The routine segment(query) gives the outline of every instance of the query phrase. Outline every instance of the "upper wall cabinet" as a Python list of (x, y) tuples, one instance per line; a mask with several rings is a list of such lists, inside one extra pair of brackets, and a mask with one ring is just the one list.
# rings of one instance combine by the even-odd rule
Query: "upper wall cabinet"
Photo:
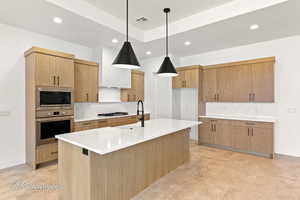
[(200, 70), (201, 72), (200, 66), (187, 66), (189, 67), (184, 67), (176, 68), (178, 75), (172, 79), (172, 87), (175, 88), (199, 88), (200, 86)]
[(135, 70), (132, 70), (131, 75), (131, 88), (129, 89), (121, 89), (121, 101), (124, 102), (134, 102), (140, 100), (144, 101), (144, 72), (139, 71)]
[(98, 74), (99, 68), (98, 63), (87, 61), (75, 59), (75, 102), (98, 102)]
[(259, 59), (248, 61), (224, 64), (204, 67), (203, 76), (203, 93), (204, 101), (209, 102), (274, 102), (274, 69), (275, 57)]
[(34, 47), (25, 52), (25, 56), (33, 56), (34, 60), (35, 70), (35, 76), (36, 86), (47, 87), (72, 88), (74, 88), (74, 56), (70, 54), (60, 53), (62, 52), (53, 51), (36, 47)]

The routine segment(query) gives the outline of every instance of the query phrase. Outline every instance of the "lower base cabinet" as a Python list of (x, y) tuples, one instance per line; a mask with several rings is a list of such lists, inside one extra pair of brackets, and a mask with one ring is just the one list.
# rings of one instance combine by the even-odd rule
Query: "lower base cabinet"
[(273, 157), (274, 152), (273, 147), (273, 123), (244, 121), (226, 120), (201, 118), (199, 119), (204, 123), (199, 126), (199, 136), (198, 140), (199, 144), (203, 144), (214, 145), (244, 152), (254, 153), (259, 155)]

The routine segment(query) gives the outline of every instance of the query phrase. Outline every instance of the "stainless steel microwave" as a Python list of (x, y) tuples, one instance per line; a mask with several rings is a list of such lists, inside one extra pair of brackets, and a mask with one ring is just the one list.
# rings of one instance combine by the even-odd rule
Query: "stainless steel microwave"
[(36, 101), (37, 105), (37, 109), (42, 109), (47, 108), (45, 109), (54, 108), (65, 108), (63, 109), (72, 108), (73, 106), (73, 90), (70, 88), (37, 88), (37, 92), (36, 97), (37, 97)]

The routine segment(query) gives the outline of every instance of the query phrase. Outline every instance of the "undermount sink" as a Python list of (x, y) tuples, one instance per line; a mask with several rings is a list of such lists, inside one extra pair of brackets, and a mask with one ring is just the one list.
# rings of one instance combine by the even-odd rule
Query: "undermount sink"
[(142, 125), (140, 123), (136, 123), (136, 124), (125, 125), (123, 126), (119, 126), (116, 128), (125, 129), (134, 130), (135, 129), (139, 129), (144, 128), (140, 126)]

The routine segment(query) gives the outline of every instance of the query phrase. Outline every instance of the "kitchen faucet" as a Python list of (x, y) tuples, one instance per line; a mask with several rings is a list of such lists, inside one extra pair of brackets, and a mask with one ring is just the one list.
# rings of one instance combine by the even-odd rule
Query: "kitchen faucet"
[[(145, 121), (144, 112), (144, 105), (142, 100), (139, 100), (137, 103), (137, 116), (138, 118), (141, 122), (141, 127), (144, 127), (144, 119)], [(139, 106), (140, 102), (142, 106), (142, 110), (141, 111), (139, 110)], [(141, 119), (140, 117), (139, 119), (140, 112), (143, 112), (142, 113)]]

